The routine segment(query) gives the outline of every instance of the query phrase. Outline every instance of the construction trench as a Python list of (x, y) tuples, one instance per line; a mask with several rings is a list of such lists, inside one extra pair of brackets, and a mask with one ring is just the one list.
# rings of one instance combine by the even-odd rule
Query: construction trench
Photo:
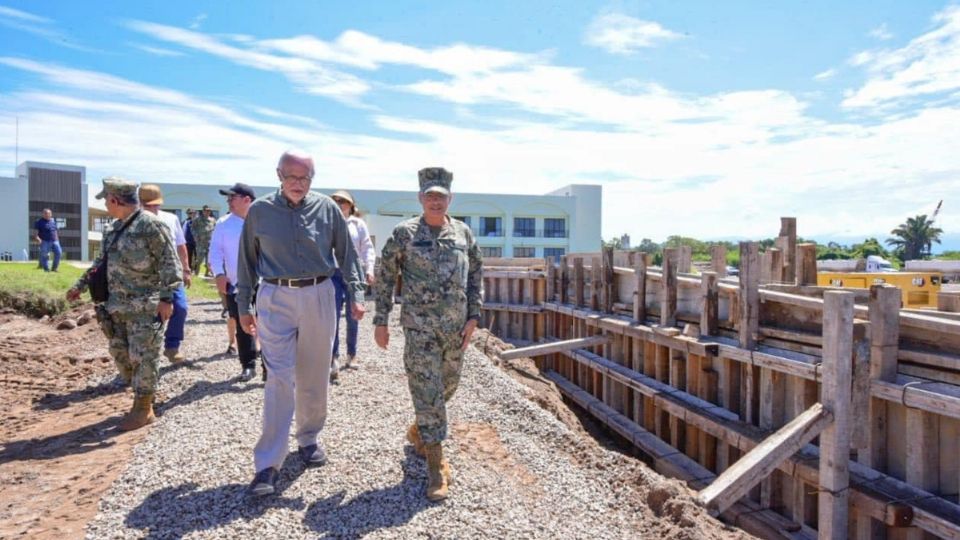
[(483, 326), (520, 349), (501, 352), (501, 360), (532, 357), (543, 377), (553, 382), (563, 395), (639, 450), (658, 472), (686, 482), (709, 512), (761, 538), (960, 538), (960, 321), (934, 311), (901, 310), (901, 289), (881, 284), (856, 292), (816, 286), (815, 245), (797, 243), (797, 220), (783, 217), (777, 247), (760, 254), (758, 242), (741, 242), (739, 277), (725, 278), (726, 255), (722, 247), (713, 247), (711, 270), (692, 275), (689, 250), (665, 248), (662, 267), (652, 268), (647, 254), (606, 249), (599, 253), (568, 254), (558, 260), (498, 259), (485, 260)]

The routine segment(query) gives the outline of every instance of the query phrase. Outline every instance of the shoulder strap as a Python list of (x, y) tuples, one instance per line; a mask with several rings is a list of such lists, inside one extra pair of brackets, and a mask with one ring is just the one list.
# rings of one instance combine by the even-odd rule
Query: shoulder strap
[(129, 225), (137, 219), (138, 219), (142, 211), (141, 209), (138, 209), (132, 216), (129, 220), (124, 223), (118, 230), (116, 235), (113, 239), (111, 243), (102, 250), (105, 257), (108, 255), (108, 251), (111, 246), (116, 243), (120, 236)]

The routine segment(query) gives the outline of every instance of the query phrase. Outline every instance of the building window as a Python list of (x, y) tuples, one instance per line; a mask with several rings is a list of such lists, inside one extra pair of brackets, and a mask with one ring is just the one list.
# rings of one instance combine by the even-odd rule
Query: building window
[(504, 236), (502, 226), (502, 217), (480, 217), (479, 228), (479, 235), (485, 237), (500, 237)]
[(502, 257), (502, 247), (496, 246), (494, 247), (481, 247), (481, 253), (484, 258), (497, 258)]
[(549, 238), (568, 238), (568, 232), (566, 228), (566, 218), (544, 218), (544, 237)]
[(543, 250), (543, 257), (553, 257), (556, 261), (565, 254), (565, 248), (545, 247)]
[(535, 218), (521, 217), (514, 217), (513, 234), (514, 237), (526, 237), (530, 238), (535, 236)]
[(63, 229), (67, 228), (67, 218), (55, 217), (54, 219), (56, 223), (58, 229)]
[(531, 258), (535, 257), (535, 247), (525, 247), (517, 246), (513, 248), (513, 256), (517, 258)]
[(454, 219), (458, 220), (464, 223), (469, 227), (471, 224), (471, 220), (470, 216), (453, 216), (453, 220)]

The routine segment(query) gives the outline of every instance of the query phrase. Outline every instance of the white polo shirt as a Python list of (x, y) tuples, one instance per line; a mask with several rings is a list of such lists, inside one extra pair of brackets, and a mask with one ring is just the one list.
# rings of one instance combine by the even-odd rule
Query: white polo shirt
[(230, 284), (237, 286), (237, 274), (238, 256), (240, 237), (243, 229), (244, 219), (231, 213), (220, 218), (216, 224), (211, 239), (208, 256), (208, 266), (215, 275), (225, 273)]
[(157, 212), (157, 216), (169, 229), (176, 247), (182, 246), (186, 244), (185, 236), (181, 225), (176, 215), (172, 213), (161, 210)]

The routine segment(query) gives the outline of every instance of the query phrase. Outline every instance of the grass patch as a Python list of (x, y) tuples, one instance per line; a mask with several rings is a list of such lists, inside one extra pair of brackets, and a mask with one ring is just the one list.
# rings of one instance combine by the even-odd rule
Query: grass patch
[(36, 317), (59, 314), (67, 310), (69, 305), (65, 298), (65, 293), (81, 275), (85, 271), (63, 261), (57, 272), (44, 272), (37, 267), (37, 263), (33, 261), (28, 263), (20, 263), (6, 262), (0, 263), (0, 307), (11, 308), (19, 312)]
[(215, 281), (212, 278), (208, 279), (193, 276), (191, 288), (186, 289), (188, 300), (212, 300), (219, 301), (220, 297), (216, 287)]
[[(40, 317), (47, 315), (53, 316), (64, 312), (72, 306), (65, 299), (66, 292), (85, 271), (66, 262), (62, 263), (57, 272), (44, 272), (36, 267), (36, 262), (25, 263), (7, 262), (0, 262), (0, 308), (10, 308), (29, 316)], [(219, 301), (219, 296), (214, 281), (194, 277), (191, 288), (187, 289), (188, 300), (210, 300)], [(84, 293), (80, 303), (89, 302), (89, 293)]]

